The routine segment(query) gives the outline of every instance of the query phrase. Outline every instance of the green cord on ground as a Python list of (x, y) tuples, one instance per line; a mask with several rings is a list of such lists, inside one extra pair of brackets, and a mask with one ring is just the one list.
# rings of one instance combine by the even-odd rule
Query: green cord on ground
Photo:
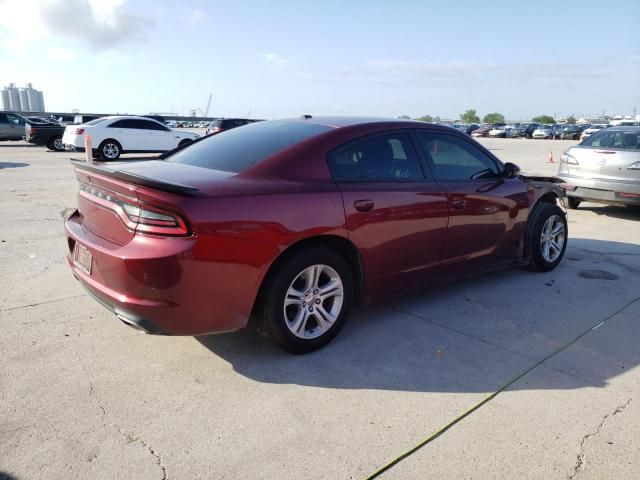
[(514, 377), (504, 384), (497, 390), (477, 404), (425, 439), (409, 450), (403, 453), (383, 466), (364, 480), (373, 480), (439, 437), (455, 425), (474, 412), (493, 399), (510, 386), (536, 368), (554, 356), (560, 353), (589, 333), (598, 328), (606, 322), (627, 308), (640, 300), (639, 296), (604, 319), (583, 332), (567, 343), (543, 358)]

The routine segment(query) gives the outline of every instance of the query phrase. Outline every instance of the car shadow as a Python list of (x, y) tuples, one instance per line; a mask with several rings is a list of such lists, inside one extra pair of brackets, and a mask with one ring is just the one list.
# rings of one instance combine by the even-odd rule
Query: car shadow
[(579, 208), (581, 210), (588, 210), (596, 214), (626, 220), (636, 220), (640, 219), (640, 205), (636, 207), (631, 207), (608, 205), (598, 204), (582, 203)]
[[(283, 352), (250, 329), (236, 333), (197, 337), (197, 341), (213, 353), (229, 362), (237, 373), (257, 382), (301, 385), (325, 388), (398, 390), (428, 392), (486, 392), (494, 390), (519, 373), (571, 342), (579, 335), (589, 330), (638, 295), (637, 285), (640, 280), (640, 245), (584, 239), (571, 239), (564, 260), (556, 270), (546, 273), (534, 273), (524, 269), (514, 269), (483, 275), (416, 293), (382, 305), (357, 308), (340, 334), (324, 349), (299, 357)], [(610, 329), (599, 329), (608, 336), (601, 344), (607, 355), (615, 355), (617, 343), (640, 344), (640, 328), (618, 335), (614, 322)], [(586, 381), (574, 375), (558, 375), (547, 383), (534, 379), (526, 383), (526, 388), (582, 388)], [(610, 379), (623, 372), (618, 361), (599, 366), (600, 377), (587, 380), (593, 386), (604, 387)], [(627, 370), (640, 362), (640, 349), (631, 354), (626, 351)]]
[(4, 144), (0, 143), (0, 148), (34, 148), (38, 146), (34, 144)]
[(0, 162), (0, 169), (9, 168), (17, 168), (26, 167), (30, 165), (29, 163), (19, 162)]

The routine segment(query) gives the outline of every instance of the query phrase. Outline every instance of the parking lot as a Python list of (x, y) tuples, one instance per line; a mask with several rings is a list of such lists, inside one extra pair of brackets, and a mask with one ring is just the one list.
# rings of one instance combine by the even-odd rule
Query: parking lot
[[(384, 479), (465, 478), (518, 478), (625, 479), (640, 478), (640, 288), (640, 211), (585, 203), (569, 214), (570, 239), (564, 260), (556, 270), (542, 274), (514, 269), (477, 277), (357, 311), (336, 340), (322, 350), (303, 356), (287, 355), (250, 331), (198, 338), (147, 336), (127, 327), (85, 294), (68, 269), (62, 215), (75, 207), (77, 186), (67, 153), (55, 153), (20, 142), (0, 143), (0, 329), (0, 478), (31, 479), (210, 479), (365, 479), (416, 446), (425, 444), (379, 475)], [(525, 173), (555, 174), (561, 153), (576, 141), (508, 139), (479, 139), (503, 160), (517, 163)], [(550, 151), (556, 163), (547, 163)]]

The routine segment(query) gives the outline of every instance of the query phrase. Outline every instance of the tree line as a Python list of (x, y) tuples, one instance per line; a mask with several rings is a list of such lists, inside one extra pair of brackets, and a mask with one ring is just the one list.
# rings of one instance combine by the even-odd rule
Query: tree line
[[(475, 109), (467, 109), (464, 113), (460, 114), (459, 118), (461, 122), (467, 124), (480, 123), (481, 120)], [(505, 123), (505, 116), (497, 112), (493, 112), (485, 115), (482, 119), (482, 123)], [(551, 115), (539, 115), (531, 119), (532, 122), (544, 124), (552, 124), (557, 122)], [(439, 116), (424, 115), (413, 119), (414, 120), (435, 123), (442, 121)], [(573, 115), (566, 118), (566, 123), (571, 124), (576, 124), (576, 119)], [(408, 115), (402, 115), (398, 118), (411, 120), (412, 118)]]

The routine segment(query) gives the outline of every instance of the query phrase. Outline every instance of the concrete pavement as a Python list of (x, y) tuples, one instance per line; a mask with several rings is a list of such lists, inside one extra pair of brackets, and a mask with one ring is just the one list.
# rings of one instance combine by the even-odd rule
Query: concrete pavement
[[(250, 332), (197, 338), (145, 336), (127, 328), (82, 292), (65, 265), (66, 248), (60, 212), (74, 207), (77, 187), (65, 155), (6, 141), (0, 145), (0, 350), (0, 473), (18, 479), (63, 478), (122, 479), (263, 478), (363, 479), (482, 401), (518, 374), (589, 330), (587, 334), (536, 368), (432, 442), (383, 474), (381, 478), (640, 478), (640, 366), (640, 303), (634, 304), (611, 316), (640, 295), (640, 214), (619, 208), (590, 205), (569, 214), (570, 242), (563, 264), (553, 272), (539, 275), (515, 268), (430, 290), (383, 305), (358, 310), (335, 341), (326, 348), (307, 356), (288, 356)], [(557, 166), (545, 164), (549, 148), (558, 154), (573, 142), (498, 139), (481, 140), (505, 161), (515, 161), (526, 171), (554, 173)], [(608, 318), (596, 331), (590, 328)]]

